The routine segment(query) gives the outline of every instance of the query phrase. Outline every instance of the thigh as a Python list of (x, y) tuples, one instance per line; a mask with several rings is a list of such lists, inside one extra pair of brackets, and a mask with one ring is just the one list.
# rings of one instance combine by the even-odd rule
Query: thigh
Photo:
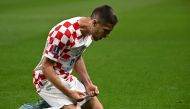
[(51, 107), (55, 107), (59, 109), (60, 108), (66, 105), (69, 105), (73, 104), (72, 100), (62, 93), (57, 91), (55, 91), (55, 92), (51, 90), (52, 91), (47, 92), (42, 90), (42, 91), (38, 93)]
[(81, 107), (83, 108), (81, 109), (103, 109), (103, 107), (101, 103), (100, 102), (97, 97), (93, 97)]
[[(71, 105), (73, 104), (73, 101), (67, 96), (54, 86), (53, 85), (52, 83), (48, 81), (44, 87), (44, 89), (43, 87), (39, 93), (38, 93), (50, 106), (55, 107), (62, 108), (60, 107)], [(71, 85), (62, 79), (61, 79), (64, 85), (68, 88), (72, 90), (74, 90), (82, 92), (86, 92), (85, 89), (84, 85), (80, 82), (77, 78), (73, 77), (73, 84)], [(82, 101), (77, 103), (78, 106), (80, 106), (84, 104), (84, 103), (88, 101), (89, 98), (87, 98)]]
[[(60, 108), (64, 106), (65, 105), (69, 105), (73, 104), (73, 101), (58, 89), (49, 81), (46, 81), (46, 83), (42, 88), (41, 86), (40, 92), (37, 93), (52, 107), (55, 107)], [(60, 78), (62, 82), (64, 85), (65, 86), (68, 88), (70, 88), (69, 85), (69, 83), (63, 79), (61, 78)]]

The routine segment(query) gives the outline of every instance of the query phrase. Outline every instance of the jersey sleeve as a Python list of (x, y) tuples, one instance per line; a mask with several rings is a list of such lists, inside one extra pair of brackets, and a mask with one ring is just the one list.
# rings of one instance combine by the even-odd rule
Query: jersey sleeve
[(48, 36), (47, 43), (46, 41), (46, 46), (44, 52), (44, 56), (56, 62), (57, 62), (60, 57), (61, 57), (61, 53), (64, 49), (68, 47), (70, 42), (70, 36), (65, 32), (69, 30), (66, 30), (63, 32), (59, 30), (56, 30), (57, 27), (59, 27), (58, 25), (51, 33), (51, 30)]

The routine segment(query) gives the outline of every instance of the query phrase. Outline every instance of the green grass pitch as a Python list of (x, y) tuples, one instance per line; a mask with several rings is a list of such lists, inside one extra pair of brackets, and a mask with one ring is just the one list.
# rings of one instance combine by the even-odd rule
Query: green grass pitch
[(88, 16), (96, 6), (104, 4), (110, 4), (115, 10), (119, 19), (119, 23), (114, 29), (109, 38), (106, 39), (99, 42), (95, 42), (88, 48), (84, 54), (84, 58), (90, 75), (95, 84), (99, 85), (100, 93), (99, 98), (106, 109), (190, 109), (190, 0), (96, 0), (92, 1), (82, 0), (32, 0), (28, 1), (24, 0), (1, 0), (0, 3), (0, 109), (17, 109), (21, 104), (29, 102), (34, 104), (37, 100), (38, 96), (35, 92), (32, 82), (31, 72), (40, 60), (42, 52), (44, 48), (46, 38), (49, 31), (53, 26), (64, 19), (76, 16)]

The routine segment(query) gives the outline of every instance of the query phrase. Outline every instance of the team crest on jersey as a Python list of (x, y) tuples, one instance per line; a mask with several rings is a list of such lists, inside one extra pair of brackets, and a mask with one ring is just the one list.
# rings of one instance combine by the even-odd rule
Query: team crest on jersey
[(54, 55), (58, 55), (59, 51), (60, 51), (60, 47), (58, 45), (54, 45), (52, 51), (52, 52)]

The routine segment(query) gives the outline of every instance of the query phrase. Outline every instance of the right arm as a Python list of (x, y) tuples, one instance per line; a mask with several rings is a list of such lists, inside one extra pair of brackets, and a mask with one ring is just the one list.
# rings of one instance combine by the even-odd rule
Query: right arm
[(64, 85), (61, 81), (57, 74), (55, 72), (53, 66), (55, 62), (49, 59), (50, 58), (45, 58), (43, 62), (42, 71), (46, 78), (57, 88), (66, 95), (75, 101), (82, 101), (84, 98), (84, 93), (79, 92), (77, 91), (71, 90), (64, 86)]
[[(54, 31), (53, 29), (48, 36), (51, 37), (48, 41), (47, 44), (45, 48), (45, 58), (42, 64), (42, 71), (46, 78), (58, 89), (67, 96), (71, 98), (74, 102), (83, 100), (84, 98), (84, 93), (72, 90), (71, 90), (65, 86), (64, 85), (59, 77), (56, 73), (53, 67), (55, 63), (60, 55), (60, 50), (62, 50), (67, 47), (67, 42), (70, 41), (68, 34), (62, 33), (63, 34), (59, 34), (55, 32)], [(60, 24), (58, 27), (55, 28), (60, 28)], [(57, 41), (59, 41), (59, 44), (57, 44)], [(57, 34), (52, 34), (55, 33), (56, 33)]]

